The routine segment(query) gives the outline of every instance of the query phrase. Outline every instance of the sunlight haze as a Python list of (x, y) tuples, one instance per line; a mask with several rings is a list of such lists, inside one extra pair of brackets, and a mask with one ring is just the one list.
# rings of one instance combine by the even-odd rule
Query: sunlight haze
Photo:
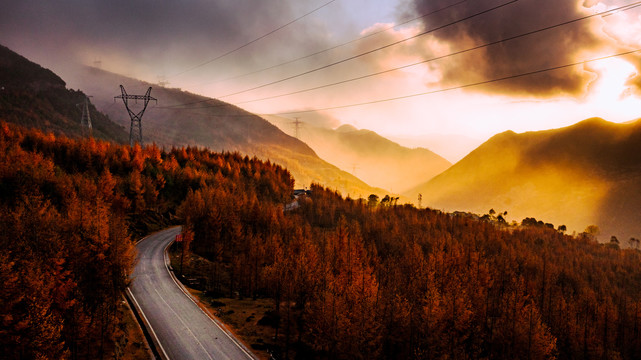
[[(191, 2), (189, 8), (178, 3), (165, 3), (148, 6), (141, 1), (123, 2), (121, 12), (99, 2), (73, 1), (62, 4), (34, 0), (7, 4), (0, 18), (0, 42), (65, 75), (67, 65), (75, 61), (152, 82), (167, 81), (167, 86), (221, 99), (258, 114), (271, 114), (289, 118), (312, 116), (335, 119), (336, 125), (349, 124), (395, 138), (407, 146), (431, 147), (429, 139), (404, 143), (402, 139), (418, 135), (452, 134), (482, 140), (509, 129), (519, 132), (564, 127), (595, 115), (613, 122), (625, 122), (641, 117), (639, 70), (641, 41), (638, 30), (641, 11), (634, 2), (566, 0), (562, 1), (458, 1), (394, 0), (374, 1), (308, 1), (211, 3), (207, 1)], [(454, 144), (443, 152), (454, 153), (463, 151)], [(529, 75), (520, 75), (557, 67), (563, 68)], [(475, 84), (513, 76), (517, 77), (479, 85)], [(625, 56), (609, 56), (633, 51)], [(71, 75), (68, 86), (75, 87)], [(633, 6), (609, 12), (625, 5)], [(518, 37), (488, 46), (500, 40)]]
[(641, 0), (63, 0), (0, 0), (0, 352), (5, 360), (40, 359), (477, 359), (510, 360), (641, 359)]

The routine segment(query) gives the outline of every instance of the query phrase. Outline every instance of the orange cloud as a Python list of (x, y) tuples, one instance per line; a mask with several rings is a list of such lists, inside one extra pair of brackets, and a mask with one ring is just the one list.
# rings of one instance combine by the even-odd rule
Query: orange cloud
[[(483, 48), (437, 61), (438, 67), (443, 73), (439, 87), (448, 87), (501, 78), (573, 63), (617, 52), (623, 43), (622, 39), (630, 37), (624, 29), (615, 26), (619, 17), (630, 17), (630, 14), (613, 14), (609, 20), (599, 16)], [(431, 44), (448, 44), (452, 52), (494, 42), (582, 17), (598, 11), (603, 11), (620, 5), (606, 6), (598, 1), (586, 2), (582, 0), (542, 0), (538, 1), (519, 1), (496, 10), (442, 29), (425, 36), (424, 44), (429, 48)], [(545, 98), (567, 95), (573, 97), (586, 95), (590, 82), (595, 80), (597, 74), (582, 66), (567, 68), (509, 80), (474, 89), (485, 93)], [(436, 19), (428, 18), (423, 23), (423, 30), (432, 29), (483, 11), (490, 7), (486, 2), (467, 2)], [(413, 11), (420, 14), (427, 13), (448, 4), (447, 0), (412, 0)], [(609, 34), (618, 34), (619, 40)]]

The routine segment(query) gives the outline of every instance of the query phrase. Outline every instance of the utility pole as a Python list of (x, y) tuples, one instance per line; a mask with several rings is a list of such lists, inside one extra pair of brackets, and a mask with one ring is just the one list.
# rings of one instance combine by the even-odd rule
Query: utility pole
[(299, 118), (297, 117), (295, 117), (295, 121), (291, 123), (294, 124), (295, 134), (295, 136), (298, 140), (299, 138), (299, 130), (301, 124), (302, 126), (303, 122), (299, 121)]
[(82, 110), (81, 123), (82, 131), (84, 134), (86, 130), (90, 136), (92, 129), (92, 124), (89, 109), (89, 98), (94, 96), (85, 96), (84, 102), (82, 103), (77, 104), (77, 106), (81, 107), (82, 105)]
[(418, 195), (418, 208), (421, 209), (422, 207), (422, 195), (420, 192)]
[[(129, 114), (131, 119), (130, 134), (130, 146), (134, 146), (135, 142), (138, 142), (143, 147), (142, 133), (141, 120), (149, 102), (152, 100), (157, 103), (157, 99), (149, 95), (152, 89), (150, 86), (145, 95), (128, 95), (123, 85), (120, 85), (122, 95), (114, 97), (114, 101), (119, 98), (122, 99)], [(134, 113), (129, 106), (128, 100), (133, 100), (137, 103), (138, 100), (144, 100), (144, 107), (138, 113)]]

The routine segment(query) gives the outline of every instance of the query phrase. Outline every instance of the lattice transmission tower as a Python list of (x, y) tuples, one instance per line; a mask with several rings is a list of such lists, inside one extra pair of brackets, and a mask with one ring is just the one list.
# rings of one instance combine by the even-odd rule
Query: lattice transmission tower
[(295, 121), (292, 122), (292, 123), (294, 126), (295, 133), (294, 134), (295, 138), (299, 139), (299, 130), (301, 125), (304, 124), (304, 123), (300, 121), (298, 117), (295, 117)]
[(84, 134), (85, 131), (91, 134), (92, 128), (92, 124), (89, 109), (89, 98), (94, 96), (85, 96), (84, 102), (82, 103), (77, 104), (78, 107), (82, 107), (81, 126)]
[[(145, 95), (128, 95), (123, 85), (120, 85), (121, 91), (122, 94), (114, 97), (114, 101), (119, 98), (122, 99), (129, 114), (131, 119), (130, 136), (130, 145), (132, 148), (137, 141), (142, 148), (143, 145), (142, 134), (141, 120), (149, 102), (152, 100), (157, 103), (157, 99), (149, 95), (152, 89), (150, 86)], [(144, 102), (143, 108), (137, 113), (134, 112), (130, 109), (128, 100), (133, 100), (137, 103), (138, 100), (143, 100)]]

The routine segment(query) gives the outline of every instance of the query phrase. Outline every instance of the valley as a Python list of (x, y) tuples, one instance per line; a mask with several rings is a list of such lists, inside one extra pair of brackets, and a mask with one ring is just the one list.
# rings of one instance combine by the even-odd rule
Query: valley
[(0, 249), (0, 358), (10, 360), (176, 359), (355, 360), (363, 359), (634, 360), (641, 354), (641, 44), (641, 3), (618, 0), (465, 1), (419, 0), (286, 0), (276, 1), (104, 2), (31, 0), (5, 3), (0, 12)]

